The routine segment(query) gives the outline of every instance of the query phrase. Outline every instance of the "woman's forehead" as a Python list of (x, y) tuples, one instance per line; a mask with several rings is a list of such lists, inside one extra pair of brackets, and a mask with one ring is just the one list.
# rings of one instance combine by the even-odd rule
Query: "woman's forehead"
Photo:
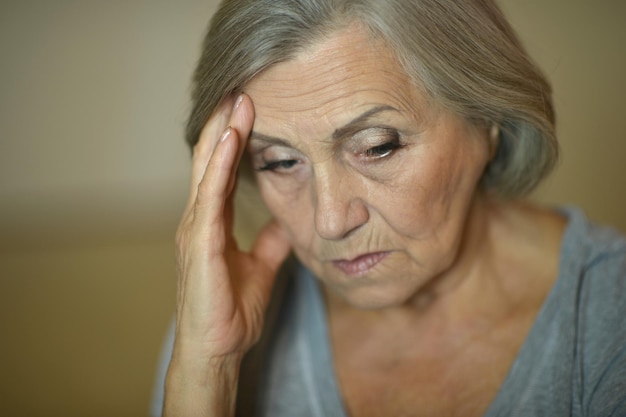
[(415, 110), (423, 100), (414, 84), (406, 74), (393, 53), (380, 41), (375, 41), (359, 27), (355, 26), (338, 32), (306, 50), (292, 60), (276, 64), (255, 77), (244, 89), (253, 100), (257, 118), (255, 125), (264, 130), (272, 127), (263, 125), (279, 122), (299, 125), (326, 122), (330, 125), (340, 125), (371, 107), (390, 106), (402, 111)]

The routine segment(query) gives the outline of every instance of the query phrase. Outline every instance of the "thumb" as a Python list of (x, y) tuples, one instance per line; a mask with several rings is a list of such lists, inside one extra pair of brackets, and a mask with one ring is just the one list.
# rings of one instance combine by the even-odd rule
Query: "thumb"
[(253, 245), (251, 252), (254, 258), (262, 262), (275, 273), (291, 251), (291, 245), (285, 232), (279, 224), (273, 219), (262, 229)]

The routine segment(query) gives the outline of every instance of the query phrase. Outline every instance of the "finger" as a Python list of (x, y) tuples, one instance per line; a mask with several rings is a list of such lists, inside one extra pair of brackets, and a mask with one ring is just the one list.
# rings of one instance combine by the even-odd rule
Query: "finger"
[(224, 209), (226, 202), (229, 184), (238, 151), (238, 136), (236, 131), (229, 126), (220, 138), (210, 159), (207, 168), (199, 185), (196, 199), (193, 208), (194, 235), (204, 240), (207, 245), (209, 254), (219, 254), (223, 253), (226, 238), (224, 220)]
[(255, 115), (253, 102), (247, 94), (241, 93), (235, 102), (233, 113), (231, 117), (230, 124), (237, 132), (239, 137), (239, 145), (236, 163), (233, 167), (233, 171), (230, 184), (228, 188), (231, 195), (235, 187), (237, 176), (237, 170), (243, 154), (245, 151), (247, 142), (253, 126)]
[[(238, 133), (238, 150), (235, 161), (232, 167), (231, 175), (226, 192), (226, 198), (224, 214), (224, 224), (227, 231), (232, 232), (234, 215), (233, 210), (234, 205), (233, 201), (238, 177), (238, 167), (246, 147), (246, 144), (252, 128), (254, 120), (254, 107), (250, 97), (243, 93), (237, 97), (234, 104), (233, 111), (229, 124)], [(236, 249), (236, 242), (232, 239), (228, 239), (228, 243), (232, 244), (232, 249)]]
[(226, 240), (227, 238), (226, 245), (227, 250), (237, 251), (238, 247), (236, 241), (233, 236), (234, 232), (234, 205), (235, 207), (233, 194), (234, 196), (235, 190), (230, 190), (227, 185), (226, 193), (228, 194), (225, 202), (224, 209), (223, 214), (224, 212), (224, 229), (227, 233)]
[(223, 100), (209, 119), (202, 130), (198, 141), (193, 150), (190, 193), (187, 208), (191, 209), (196, 198), (199, 183), (202, 179), (207, 168), (208, 162), (215, 149), (217, 143), (221, 135), (225, 130), (229, 123), (232, 113), (234, 101), (234, 97), (230, 95)]
[[(193, 156), (197, 161), (206, 165), (217, 143), (219, 138), (229, 124), (233, 113), (234, 97), (232, 94), (225, 97), (220, 103), (207, 121), (201, 132), (197, 142), (193, 150)], [(203, 173), (203, 169), (200, 173), (200, 178)]]
[(237, 98), (234, 105), (233, 112), (231, 116), (230, 125), (239, 133), (241, 141), (247, 141), (253, 126), (255, 116), (253, 103), (250, 97), (246, 93), (241, 93)]

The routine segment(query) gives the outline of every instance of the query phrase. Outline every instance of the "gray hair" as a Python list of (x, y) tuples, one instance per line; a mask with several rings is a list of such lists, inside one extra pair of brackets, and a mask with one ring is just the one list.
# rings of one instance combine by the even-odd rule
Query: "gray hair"
[(367, 27), (373, 37), (383, 39), (393, 50), (410, 78), (438, 104), (472, 121), (499, 126), (499, 144), (495, 155), (486, 168), (482, 178), (482, 186), (500, 196), (515, 197), (529, 192), (551, 171), (557, 159), (558, 149), (555, 133), (555, 118), (549, 83), (524, 50), (515, 33), (493, 0), (224, 0), (213, 17), (203, 45), (203, 51), (194, 76), (192, 94), (192, 109), (186, 129), (186, 140), (192, 147), (197, 142), (202, 128), (221, 100), (229, 94), (242, 89), (252, 78), (271, 65), (291, 59), (312, 44), (355, 21), (359, 21)]

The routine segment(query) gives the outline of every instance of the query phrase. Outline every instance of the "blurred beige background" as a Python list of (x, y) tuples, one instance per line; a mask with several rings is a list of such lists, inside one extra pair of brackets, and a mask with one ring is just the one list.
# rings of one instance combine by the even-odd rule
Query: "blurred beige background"
[[(172, 240), (176, 224), (186, 198), (189, 155), (181, 135), (187, 108), (188, 81), (214, 0), (142, 1), (7, 0), (0, 2), (0, 372), (0, 416), (146, 416), (160, 344), (174, 307), (175, 277)], [(534, 197), (547, 204), (581, 204), (592, 218), (626, 231), (626, 201), (623, 182), (626, 177), (626, 119), (623, 115), (626, 96), (626, 2), (607, 0), (500, 0), (531, 53), (554, 82), (563, 154), (559, 169)], [(246, 203), (248, 211), (260, 210), (255, 203)], [(247, 230), (246, 215), (238, 227)]]

